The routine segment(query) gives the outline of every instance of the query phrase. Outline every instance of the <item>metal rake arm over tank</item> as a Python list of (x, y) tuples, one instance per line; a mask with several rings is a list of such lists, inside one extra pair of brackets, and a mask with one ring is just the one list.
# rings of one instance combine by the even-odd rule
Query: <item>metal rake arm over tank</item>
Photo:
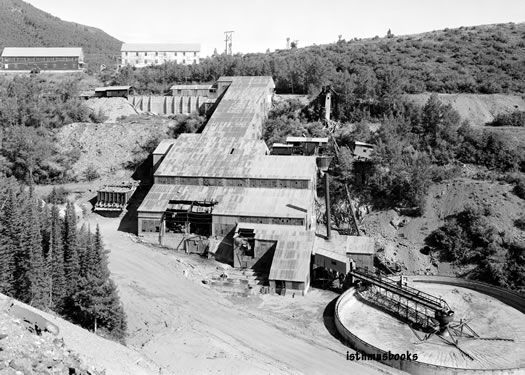
[(370, 283), (382, 288), (416, 303), (417, 303), (434, 310), (445, 310), (449, 311), (450, 309), (446, 301), (442, 299), (421, 291), (417, 289), (406, 286), (402, 286), (392, 279), (377, 275), (365, 269), (356, 269), (349, 272), (354, 277)]

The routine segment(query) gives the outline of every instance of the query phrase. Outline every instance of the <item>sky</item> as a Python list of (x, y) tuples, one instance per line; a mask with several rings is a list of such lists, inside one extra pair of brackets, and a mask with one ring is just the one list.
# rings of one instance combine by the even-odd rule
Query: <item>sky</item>
[(94, 0), (24, 0), (36, 7), (62, 19), (99, 28), (123, 42), (134, 43), (201, 43), (201, 57), (212, 54), (215, 48), (222, 53), (225, 47), (224, 31), (233, 30), (233, 53), (262, 52), (286, 47), (286, 38), (297, 40), (299, 47), (316, 44), (324, 44), (337, 41), (339, 34), (345, 39), (385, 36), (389, 28), (394, 35), (403, 35), (456, 27), (498, 23), (525, 22), (525, 0), (278, 0)]

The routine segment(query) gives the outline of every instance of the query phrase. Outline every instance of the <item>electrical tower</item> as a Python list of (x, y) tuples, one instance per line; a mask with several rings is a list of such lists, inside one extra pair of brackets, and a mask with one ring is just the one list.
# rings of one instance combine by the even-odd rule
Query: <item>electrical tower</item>
[(225, 31), (225, 54), (228, 55), (232, 55), (232, 40), (233, 32), (235, 31)]

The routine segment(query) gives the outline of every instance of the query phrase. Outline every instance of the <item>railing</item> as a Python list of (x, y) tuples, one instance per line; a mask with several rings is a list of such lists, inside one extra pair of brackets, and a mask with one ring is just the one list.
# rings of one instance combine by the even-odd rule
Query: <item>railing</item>
[(435, 310), (450, 309), (447, 303), (442, 299), (421, 291), (417, 289), (405, 286), (401, 286), (394, 280), (376, 275), (365, 269), (349, 271), (351, 275), (362, 280), (364, 280), (393, 293), (401, 296), (409, 300)]

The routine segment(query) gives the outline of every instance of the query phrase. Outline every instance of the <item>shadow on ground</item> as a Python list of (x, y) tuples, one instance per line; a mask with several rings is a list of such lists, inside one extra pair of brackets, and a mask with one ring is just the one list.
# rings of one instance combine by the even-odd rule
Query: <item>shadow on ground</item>
[(336, 303), (339, 296), (335, 297), (326, 307), (323, 313), (323, 322), (325, 327), (330, 334), (344, 345), (347, 346), (347, 345), (343, 337), (339, 333), (336, 328), (335, 324), (335, 320), (334, 316)]
[(139, 185), (131, 197), (128, 202), (127, 209), (119, 224), (118, 231), (130, 233), (137, 234), (138, 228), (137, 221), (137, 210), (141, 204), (151, 187), (151, 185)]

